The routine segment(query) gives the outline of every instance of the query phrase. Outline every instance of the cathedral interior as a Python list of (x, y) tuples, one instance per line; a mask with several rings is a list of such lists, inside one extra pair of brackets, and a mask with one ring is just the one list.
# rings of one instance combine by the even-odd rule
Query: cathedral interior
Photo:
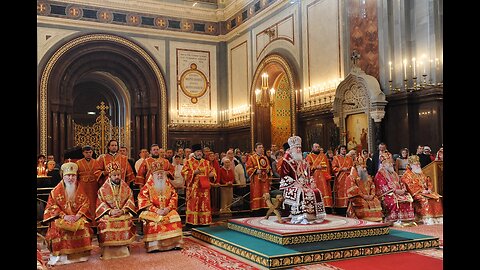
[[(82, 159), (82, 146), (91, 146), (96, 156), (108, 152), (108, 142), (113, 139), (126, 148), (128, 157), (136, 161), (142, 149), (148, 149), (155, 144), (168, 151), (200, 146), (221, 154), (230, 149), (240, 149), (241, 153), (254, 153), (256, 143), (262, 143), (266, 149), (283, 147), (290, 137), (299, 136), (304, 154), (311, 151), (316, 142), (325, 150), (335, 151), (341, 145), (358, 152), (375, 153), (383, 142), (391, 154), (398, 155), (406, 148), (414, 155), (418, 145), (429, 145), (433, 154), (442, 151), (442, 160), (429, 172), (434, 174), (434, 190), (443, 195), (443, 0), (137, 0), (37, 0), (36, 35), (36, 151), (37, 155), (54, 156), (59, 166), (71, 158)], [(52, 187), (37, 186), (37, 199), (45, 203)], [(212, 213), (218, 214), (220, 193), (212, 191)], [(37, 200), (37, 229), (46, 229), (39, 223), (42, 219)], [(251, 210), (240, 208), (239, 213), (249, 215)], [(183, 218), (184, 207), (179, 211)], [(439, 167), (442, 175), (436, 174)]]
[(69, 149), (89, 144), (99, 153), (105, 152), (105, 143), (113, 137), (128, 149), (131, 158), (138, 158), (139, 150), (155, 143), (166, 149), (184, 148), (199, 143), (221, 153), (231, 147), (250, 152), (256, 142), (281, 146), (293, 134), (303, 138), (302, 147), (308, 151), (316, 141), (325, 149), (335, 149), (338, 145), (353, 143), (372, 153), (380, 142), (385, 142), (392, 153), (398, 153), (403, 148), (416, 149), (417, 145), (429, 145), (434, 152), (443, 145), (443, 1), (413, 0), (399, 1), (351, 0), (214, 0), (192, 1), (188, 0), (98, 1), (55, 1), (37, 0), (37, 154), (54, 155), (60, 161)]

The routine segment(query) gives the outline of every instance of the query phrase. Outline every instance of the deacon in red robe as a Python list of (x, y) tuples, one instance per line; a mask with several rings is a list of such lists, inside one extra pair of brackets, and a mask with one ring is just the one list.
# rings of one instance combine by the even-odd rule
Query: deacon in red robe
[(333, 157), (332, 165), (332, 169), (335, 175), (334, 188), (335, 200), (334, 205), (336, 213), (345, 216), (348, 204), (347, 187), (347, 178), (350, 173), (351, 169), (354, 164), (352, 157), (346, 155), (347, 148), (344, 144), (339, 147), (339, 154)]
[(202, 158), (203, 154), (200, 143), (192, 146), (192, 151), (194, 154), (191, 158), (187, 159), (182, 169), (182, 174), (185, 180), (186, 186), (186, 224), (193, 225), (208, 225), (212, 223), (212, 218), (210, 196), (210, 178), (216, 179), (217, 176), (214, 169), (210, 164), (210, 162)]
[[(93, 218), (95, 214), (97, 194), (100, 186), (94, 174), (97, 160), (93, 158), (93, 148), (90, 146), (84, 146), (82, 149), (82, 153), (84, 158), (77, 160), (76, 163), (78, 166), (78, 181), (79, 189), (83, 190), (89, 199), (89, 210)], [(96, 221), (92, 219), (92, 226), (96, 226)]]
[(105, 182), (108, 176), (108, 172), (106, 170), (108, 163), (115, 162), (119, 164), (121, 168), (121, 179), (128, 183), (134, 181), (135, 177), (133, 170), (128, 161), (128, 157), (119, 153), (118, 150), (118, 142), (115, 140), (110, 140), (108, 144), (108, 153), (100, 155), (97, 159), (97, 163), (95, 167), (94, 172), (96, 179), (100, 186)]
[(314, 143), (312, 147), (312, 152), (307, 155), (306, 160), (309, 164), (311, 171), (316, 183), (316, 187), (321, 191), (325, 208), (330, 213), (333, 206), (333, 202), (332, 193), (330, 182), (331, 176), (330, 167), (330, 163), (327, 157), (324, 153), (320, 151), (320, 146), (318, 143)]
[(141, 188), (149, 178), (151, 174), (151, 170), (153, 162), (159, 162), (163, 169), (167, 173), (167, 177), (173, 180), (174, 179), (175, 167), (166, 159), (160, 156), (159, 152), (160, 148), (158, 144), (153, 144), (150, 150), (151, 156), (144, 159), (139, 168), (135, 180), (135, 184)]
[(249, 156), (246, 165), (246, 172), (250, 179), (250, 209), (253, 210), (266, 209), (268, 207), (263, 197), (264, 193), (270, 193), (272, 171), (269, 160), (264, 154), (264, 147), (262, 143), (256, 143), (255, 148), (255, 153)]

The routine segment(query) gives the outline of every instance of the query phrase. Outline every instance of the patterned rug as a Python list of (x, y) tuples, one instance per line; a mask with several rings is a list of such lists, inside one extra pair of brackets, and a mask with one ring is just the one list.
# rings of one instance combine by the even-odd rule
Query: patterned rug
[[(260, 270), (267, 269), (254, 263), (190, 236), (186, 231), (184, 239), (184, 249), (154, 253), (146, 253), (140, 237), (131, 246), (131, 257), (110, 260), (101, 260), (98, 242), (94, 238), (94, 248), (88, 261), (81, 263), (55, 266), (50, 269), (69, 270), (94, 269), (99, 270), (117, 269), (166, 270), (190, 269), (201, 270), (241, 269), (254, 270)], [(413, 270), (418, 269), (443, 269), (441, 265), (443, 261), (443, 249), (439, 248), (368, 257), (359, 258), (304, 266), (297, 266), (292, 270), (340, 270), (363, 269), (376, 270), (385, 269), (385, 265), (389, 265), (388, 270), (405, 269)], [(414, 227), (400, 228), (396, 229), (436, 236), (443, 240), (443, 225), (422, 225)], [(39, 238), (38, 244), (44, 260), (48, 262), (49, 252)], [(425, 267), (426, 263), (431, 268)]]

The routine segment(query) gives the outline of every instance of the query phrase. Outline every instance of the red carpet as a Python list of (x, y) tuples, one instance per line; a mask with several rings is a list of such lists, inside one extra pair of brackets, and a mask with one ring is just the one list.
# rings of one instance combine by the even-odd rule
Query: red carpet
[[(253, 270), (266, 269), (249, 261), (199, 240), (189, 237), (185, 237), (184, 249), (165, 252), (151, 253), (146, 253), (142, 242), (135, 242), (131, 247), (131, 257), (109, 260), (100, 260), (100, 248), (96, 245), (88, 261), (81, 263), (55, 266), (49, 269), (62, 270), (83, 270), (87, 269), (104, 270), (117, 269), (140, 270), (187, 270), (191, 269), (200, 270), (242, 269)], [(428, 249), (417, 251), (375, 256), (325, 263), (295, 267), (294, 270), (364, 270), (439, 270), (443, 269), (443, 249)], [(403, 230), (437, 236), (443, 238), (443, 225), (435, 225), (429, 226), (422, 225), (415, 227), (402, 228)], [(41, 250), (44, 260), (48, 260), (48, 251), (43, 244)]]
[(346, 270), (360, 269), (365, 270), (377, 270), (381, 269), (396, 270), (403, 270), (407, 269), (412, 270), (416, 269), (427, 270), (436, 270), (443, 269), (443, 260), (438, 259), (410, 252), (405, 253), (389, 254), (387, 255), (375, 256), (335, 262), (330, 262), (329, 264), (338, 268)]

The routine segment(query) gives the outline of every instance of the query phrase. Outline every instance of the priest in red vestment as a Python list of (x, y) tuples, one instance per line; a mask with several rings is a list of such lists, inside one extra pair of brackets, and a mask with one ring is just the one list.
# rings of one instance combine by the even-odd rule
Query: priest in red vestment
[(184, 176), (186, 187), (186, 224), (190, 226), (203, 225), (208, 225), (212, 223), (212, 218), (210, 196), (210, 178), (216, 179), (212, 182), (216, 182), (217, 176), (214, 169), (208, 160), (202, 158), (203, 154), (200, 143), (192, 146), (193, 156), (187, 159), (182, 169), (182, 175)]
[[(250, 179), (250, 209), (253, 210), (267, 209), (268, 207), (263, 197), (264, 193), (270, 193), (272, 171), (269, 159), (264, 153), (264, 147), (262, 143), (255, 143), (255, 153), (249, 156), (246, 165), (246, 172)], [(257, 212), (256, 215), (263, 215), (264, 213)]]
[(352, 167), (350, 175), (347, 178), (347, 196), (349, 197), (349, 201), (347, 209), (347, 217), (366, 220), (370, 221), (381, 222), (383, 217), (381, 203), (376, 195), (376, 191), (374, 181), (368, 173), (366, 167), (361, 164), (357, 164), (356, 166)]
[(293, 136), (288, 139), (289, 146), (289, 150), (284, 156), (279, 173), (281, 178), (280, 183), (280, 188), (283, 192), (284, 204), (290, 205), (290, 213), (291, 218), (290, 223), (295, 224), (302, 224), (319, 223), (323, 221), (326, 216), (323, 200), (321, 192), (316, 186), (315, 178), (311, 177), (309, 163), (303, 157), (301, 147), (301, 138), (298, 136)]
[(121, 168), (121, 179), (130, 184), (130, 182), (134, 181), (135, 177), (133, 170), (129, 163), (127, 156), (123, 155), (118, 152), (118, 144), (117, 140), (110, 140), (108, 144), (108, 153), (100, 155), (97, 159), (97, 163), (95, 167), (94, 172), (96, 179), (100, 186), (105, 182), (108, 176), (108, 172), (106, 170), (108, 163), (115, 162), (119, 164)]
[(406, 186), (408, 191), (413, 196), (416, 219), (426, 225), (439, 224), (443, 224), (443, 209), (439, 194), (433, 191), (433, 185), (431, 179), (423, 173), (420, 164), (419, 158), (417, 155), (413, 155), (408, 158), (409, 165), (402, 176), (401, 180)]
[(309, 164), (311, 171), (316, 183), (316, 187), (321, 191), (325, 208), (327, 213), (331, 213), (331, 208), (333, 207), (333, 203), (332, 192), (330, 182), (331, 176), (330, 167), (330, 163), (327, 157), (324, 153), (320, 151), (320, 146), (318, 143), (314, 143), (312, 147), (312, 152), (307, 155), (306, 160)]
[[(93, 218), (95, 214), (97, 194), (100, 186), (94, 174), (97, 160), (93, 158), (93, 148), (90, 146), (84, 146), (82, 149), (82, 153), (84, 158), (77, 160), (76, 163), (78, 166), (78, 181), (79, 189), (82, 189), (88, 197), (90, 205), (89, 210)], [(92, 219), (92, 226), (96, 226), (96, 221)]]
[(352, 157), (348, 155), (346, 155), (347, 151), (347, 147), (344, 145), (339, 145), (339, 154), (333, 157), (332, 165), (332, 169), (335, 175), (334, 188), (334, 192), (335, 200), (334, 205), (336, 214), (340, 215), (345, 216), (348, 204), (347, 187), (347, 178), (350, 173), (351, 169), (354, 164)]
[(93, 232), (89, 223), (92, 218), (89, 211), (89, 201), (87, 196), (82, 190), (78, 189), (77, 178), (77, 173), (78, 167), (76, 163), (68, 162), (61, 165), (61, 170), (63, 179), (53, 189), (50, 193), (44, 213), (43, 223), (48, 223), (48, 229), (45, 237), (50, 254), (49, 265), (58, 265), (84, 261), (89, 260), (90, 252), (93, 248), (91, 240)]
[(385, 152), (380, 157), (379, 161), (381, 164), (379, 169), (374, 179), (377, 195), (380, 199), (382, 203), (382, 208), (385, 216), (384, 221), (392, 224), (395, 226), (406, 226), (413, 225), (414, 215), (414, 210), (412, 204), (413, 200), (412, 196), (408, 192), (404, 183), (400, 179), (400, 178), (394, 169), (392, 156), (389, 152)]
[(153, 162), (159, 162), (163, 169), (166, 173), (168, 178), (174, 179), (175, 168), (167, 159), (160, 156), (160, 148), (158, 144), (152, 144), (150, 150), (151, 156), (144, 159), (139, 168), (135, 180), (135, 184), (141, 188), (149, 178), (151, 174), (151, 170)]
[(176, 248), (182, 248), (183, 244), (182, 233), (182, 226), (181, 219), (177, 211), (178, 203), (178, 196), (175, 189), (167, 178), (163, 165), (159, 162), (154, 162), (151, 166), (151, 174), (149, 178), (138, 194), (138, 208), (140, 213), (139, 218), (143, 223), (143, 239), (145, 246), (147, 252), (170, 250)]
[(110, 176), (98, 191), (98, 197), (96, 201), (96, 219), (98, 222), (98, 241), (102, 251), (101, 258), (105, 259), (120, 258), (130, 256), (129, 244), (135, 240), (136, 227), (133, 221), (133, 215), (136, 215), (136, 208), (132, 191), (128, 184), (120, 179), (121, 171), (119, 164), (112, 162), (107, 165), (107, 170)]

